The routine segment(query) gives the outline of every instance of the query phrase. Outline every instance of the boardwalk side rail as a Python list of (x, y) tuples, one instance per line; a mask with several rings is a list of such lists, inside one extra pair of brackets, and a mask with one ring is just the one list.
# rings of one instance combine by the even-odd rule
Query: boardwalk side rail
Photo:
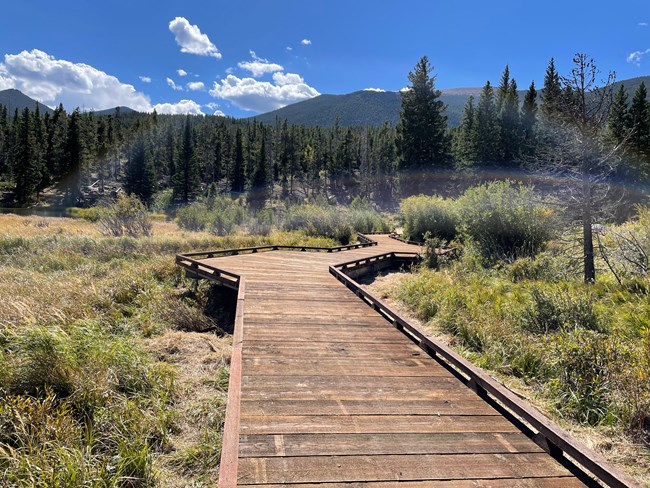
[(394, 310), (362, 287), (352, 278), (376, 271), (379, 262), (386, 267), (390, 266), (389, 261), (393, 260), (392, 266), (417, 261), (413, 253), (388, 253), (383, 255), (348, 262), (329, 267), (330, 273), (371, 307), (401, 331), (430, 356), (443, 361), (456, 371), (468, 386), (480, 396), (495, 405), (504, 408), (512, 415), (527, 426), (531, 432), (531, 438), (543, 449), (557, 459), (569, 464), (582, 471), (586, 471), (602, 483), (613, 488), (641, 487), (636, 481), (607, 461), (600, 455), (571, 437), (567, 432), (483, 371), (446, 346), (429, 337), (421, 330), (404, 319)]

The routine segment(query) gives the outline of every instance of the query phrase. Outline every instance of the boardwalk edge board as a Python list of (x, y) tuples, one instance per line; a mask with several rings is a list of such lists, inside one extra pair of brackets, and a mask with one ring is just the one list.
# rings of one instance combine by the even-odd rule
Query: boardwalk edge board
[(366, 303), (422, 348), (431, 357), (443, 360), (463, 376), (468, 386), (483, 397), (488, 397), (504, 407), (536, 432), (532, 440), (554, 457), (565, 460), (579, 469), (585, 470), (607, 486), (615, 488), (641, 488), (639, 484), (625, 473), (605, 460), (602, 456), (571, 437), (569, 433), (550, 420), (482, 370), (474, 365), (446, 346), (434, 340), (421, 330), (401, 317), (397, 312), (360, 286), (351, 276), (353, 273), (356, 277), (375, 272), (378, 261), (393, 261), (393, 266), (413, 262), (415, 257), (406, 253), (395, 252), (330, 266), (330, 273)]

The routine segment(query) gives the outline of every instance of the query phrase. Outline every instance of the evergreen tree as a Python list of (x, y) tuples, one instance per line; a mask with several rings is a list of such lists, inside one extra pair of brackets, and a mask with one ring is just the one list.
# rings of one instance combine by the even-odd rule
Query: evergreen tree
[(447, 119), (444, 114), (445, 106), (440, 99), (441, 92), (435, 89), (435, 79), (428, 58), (423, 56), (408, 77), (411, 84), (406, 91), (402, 93), (400, 119), (397, 129), (398, 133), (397, 145), (399, 156), (399, 167), (402, 172), (417, 173), (418, 176), (409, 180), (403, 180), (402, 191), (405, 195), (418, 193), (423, 190), (422, 183), (432, 171), (447, 167), (450, 163), (451, 142), (447, 130)]
[(529, 154), (530, 154), (534, 147), (535, 139), (535, 128), (537, 121), (538, 106), (536, 101), (537, 97), (537, 92), (534, 81), (532, 81), (530, 87), (526, 93), (521, 111), (521, 120), (524, 143), (524, 151)]
[(185, 203), (189, 202), (199, 191), (200, 187), (199, 167), (195, 156), (192, 135), (192, 131), (190, 115), (186, 115), (183, 136), (179, 157), (172, 180), (173, 193), (175, 199)]
[(493, 88), (488, 80), (482, 91), (476, 110), (473, 146), (475, 149), (475, 159), (476, 163), (483, 166), (494, 165), (499, 163), (501, 153), (500, 142), (500, 129), (496, 109)]
[(231, 182), (231, 191), (234, 193), (242, 193), (244, 190), (245, 180), (242, 135), (241, 127), (237, 126), (235, 137), (235, 143), (233, 164)]
[(610, 142), (616, 145), (621, 144), (627, 138), (629, 125), (630, 127), (628, 112), (628, 97), (627, 92), (623, 84), (621, 84), (619, 90), (615, 93), (610, 110), (608, 118), (608, 134)]
[(27, 204), (34, 196), (37, 190), (42, 177), (37, 145), (33, 128), (34, 124), (33, 116), (26, 106), (18, 120), (16, 130), (13, 160), (13, 172), (15, 187), (15, 197), (18, 204), (23, 205)]
[(522, 132), (519, 114), (519, 100), (516, 81), (512, 78), (508, 84), (498, 117), (500, 129), (500, 139), (502, 155), (501, 164), (506, 165), (511, 165), (519, 158), (522, 139)]
[(553, 58), (551, 58), (545, 74), (542, 98), (541, 110), (543, 115), (550, 120), (558, 115), (562, 105), (562, 86), (559, 74), (555, 67), (555, 63)]
[(252, 209), (259, 210), (263, 208), (268, 197), (269, 184), (267, 176), (267, 163), (266, 136), (265, 129), (261, 128), (261, 140), (259, 152), (255, 162), (250, 180), (250, 185), (249, 202)]
[(154, 168), (151, 159), (147, 153), (145, 141), (144, 137), (141, 136), (136, 138), (131, 148), (125, 169), (124, 190), (129, 194), (133, 194), (139, 197), (143, 203), (149, 202), (155, 191), (156, 185), (156, 177)]
[(506, 65), (502, 74), (501, 80), (496, 93), (496, 109), (497, 113), (501, 113), (504, 109), (509, 93), (511, 80), (510, 77), (509, 65)]
[(456, 160), (456, 167), (461, 168), (470, 166), (476, 162), (476, 149), (475, 145), (476, 137), (475, 130), (476, 116), (473, 96), (469, 96), (464, 108), (460, 126), (455, 132), (454, 143), (454, 149)]
[(634, 157), (635, 162), (633, 163), (637, 172), (646, 178), (650, 178), (650, 104), (647, 100), (647, 90), (643, 81), (636, 90), (630, 105), (628, 122), (629, 126), (629, 136), (628, 145)]
[(77, 107), (70, 116), (67, 126), (67, 135), (65, 143), (65, 153), (62, 171), (62, 176), (64, 180), (65, 196), (65, 201), (67, 205), (79, 205), (82, 195), (81, 188), (83, 165), (84, 167), (84, 151), (82, 135), (82, 122), (80, 110)]
[(10, 172), (9, 164), (10, 158), (9, 151), (10, 153), (9, 143), (9, 124), (7, 107), (3, 105), (0, 105), (0, 177), (8, 176)]

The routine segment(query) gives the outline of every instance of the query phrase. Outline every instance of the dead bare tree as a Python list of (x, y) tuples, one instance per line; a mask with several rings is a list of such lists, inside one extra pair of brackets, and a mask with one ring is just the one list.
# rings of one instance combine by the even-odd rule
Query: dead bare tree
[(585, 54), (578, 53), (573, 58), (573, 68), (568, 76), (560, 78), (561, 92), (559, 99), (553, 100), (554, 110), (547, 114), (541, 123), (540, 146), (533, 163), (537, 171), (562, 177), (565, 184), (558, 188), (558, 195), (568, 208), (574, 219), (582, 224), (582, 254), (584, 281), (592, 284), (596, 278), (593, 223), (594, 219), (603, 215), (604, 204), (609, 198), (609, 180), (619, 162), (618, 154), (621, 144), (613, 145), (604, 140), (603, 134), (613, 96), (612, 85), (616, 76), (611, 72), (599, 86), (598, 80), (599, 72), (594, 61)]

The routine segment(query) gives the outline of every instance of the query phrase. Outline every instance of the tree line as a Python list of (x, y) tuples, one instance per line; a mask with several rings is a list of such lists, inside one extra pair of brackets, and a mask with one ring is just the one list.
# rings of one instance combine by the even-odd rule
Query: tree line
[[(333, 127), (307, 127), (278, 120), (272, 125), (213, 116), (187, 116), (114, 112), (101, 116), (77, 109), (68, 114), (61, 105), (50, 114), (28, 109), (10, 114), (0, 105), (0, 179), (11, 183), (13, 204), (27, 205), (35, 201), (44, 190), (55, 188), (63, 195), (65, 205), (87, 205), (89, 189), (99, 195), (118, 188), (140, 197), (146, 204), (160, 191), (171, 192), (172, 201), (182, 205), (208, 193), (244, 194), (253, 208), (262, 208), (269, 199), (303, 200), (322, 196), (332, 202), (347, 203), (358, 195), (383, 206), (392, 205), (398, 197), (429, 191), (437, 173), (479, 171), (486, 169), (528, 167), (533, 162), (553, 169), (557, 166), (550, 155), (557, 127), (564, 127), (572, 112), (576, 121), (587, 116), (600, 145), (615, 148), (619, 163), (606, 177), (629, 177), (641, 182), (650, 180), (650, 109), (645, 86), (641, 83), (628, 103), (628, 94), (623, 86), (610, 95), (611, 79), (603, 86), (577, 84), (559, 74), (552, 58), (547, 68), (541, 94), (532, 82), (521, 101), (517, 84), (507, 65), (497, 87), (487, 82), (477, 100), (469, 96), (459, 128), (449, 129), (430, 61), (424, 56), (408, 76), (410, 85), (402, 95), (402, 109), (398, 126), (343, 128), (336, 122)], [(584, 112), (577, 115), (581, 96)]]

